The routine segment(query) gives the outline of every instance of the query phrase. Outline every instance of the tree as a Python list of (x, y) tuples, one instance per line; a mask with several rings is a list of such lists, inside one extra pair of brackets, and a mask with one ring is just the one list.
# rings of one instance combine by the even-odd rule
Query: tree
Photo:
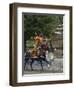
[(62, 18), (63, 20), (63, 16), (59, 16), (61, 15), (57, 16), (59, 15), (24, 15), (24, 31), (25, 35), (23, 36), (25, 36), (25, 40), (27, 40), (32, 39), (30, 38), (35, 36), (35, 33), (42, 33), (49, 38), (51, 37), (54, 32), (55, 32), (58, 25), (63, 23)]

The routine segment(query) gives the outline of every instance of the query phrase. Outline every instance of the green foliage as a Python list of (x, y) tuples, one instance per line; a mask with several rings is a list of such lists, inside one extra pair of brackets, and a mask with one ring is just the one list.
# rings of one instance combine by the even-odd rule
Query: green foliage
[(31, 37), (35, 36), (35, 33), (42, 33), (49, 38), (51, 37), (54, 32), (55, 32), (58, 25), (63, 23), (62, 18), (63, 20), (63, 16), (58, 15), (60, 16), (56, 15), (24, 15), (24, 29), (26, 37), (26, 41), (27, 40), (31, 39)]

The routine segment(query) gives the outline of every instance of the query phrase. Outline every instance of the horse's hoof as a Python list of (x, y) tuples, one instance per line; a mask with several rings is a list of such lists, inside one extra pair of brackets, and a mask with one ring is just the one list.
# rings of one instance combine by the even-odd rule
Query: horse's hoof
[(50, 67), (49, 63), (48, 65), (48, 69)]
[(33, 69), (30, 70), (33, 71)]
[(39, 70), (42, 72), (43, 70), (44, 69)]

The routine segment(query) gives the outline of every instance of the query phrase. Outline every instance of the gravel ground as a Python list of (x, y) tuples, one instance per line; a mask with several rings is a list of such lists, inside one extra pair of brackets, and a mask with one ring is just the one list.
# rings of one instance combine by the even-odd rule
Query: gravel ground
[(41, 67), (39, 63), (38, 62), (34, 62), (33, 65), (33, 69), (35, 70), (31, 70), (30, 65), (30, 63), (27, 63), (26, 68), (24, 71), (24, 74), (32, 74), (45, 73), (62, 73), (63, 71), (63, 59), (61, 58), (57, 58), (56, 60), (55, 58), (53, 62), (52, 60), (52, 64), (48, 67), (46, 63), (44, 61), (43, 64), (43, 70), (41, 70)]

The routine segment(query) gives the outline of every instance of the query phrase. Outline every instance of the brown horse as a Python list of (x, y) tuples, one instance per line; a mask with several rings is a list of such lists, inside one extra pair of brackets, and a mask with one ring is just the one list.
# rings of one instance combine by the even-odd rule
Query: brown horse
[(42, 61), (46, 62), (49, 67), (49, 63), (46, 59), (46, 51), (41, 48), (42, 49), (38, 48), (40, 49), (34, 49), (34, 48), (30, 51), (32, 52), (26, 52), (25, 59), (24, 68), (25, 70), (26, 65), (30, 59), (31, 63), (30, 61), (31, 70), (33, 70), (33, 64), (35, 61), (39, 62), (41, 66), (41, 70), (43, 70), (43, 66)]

